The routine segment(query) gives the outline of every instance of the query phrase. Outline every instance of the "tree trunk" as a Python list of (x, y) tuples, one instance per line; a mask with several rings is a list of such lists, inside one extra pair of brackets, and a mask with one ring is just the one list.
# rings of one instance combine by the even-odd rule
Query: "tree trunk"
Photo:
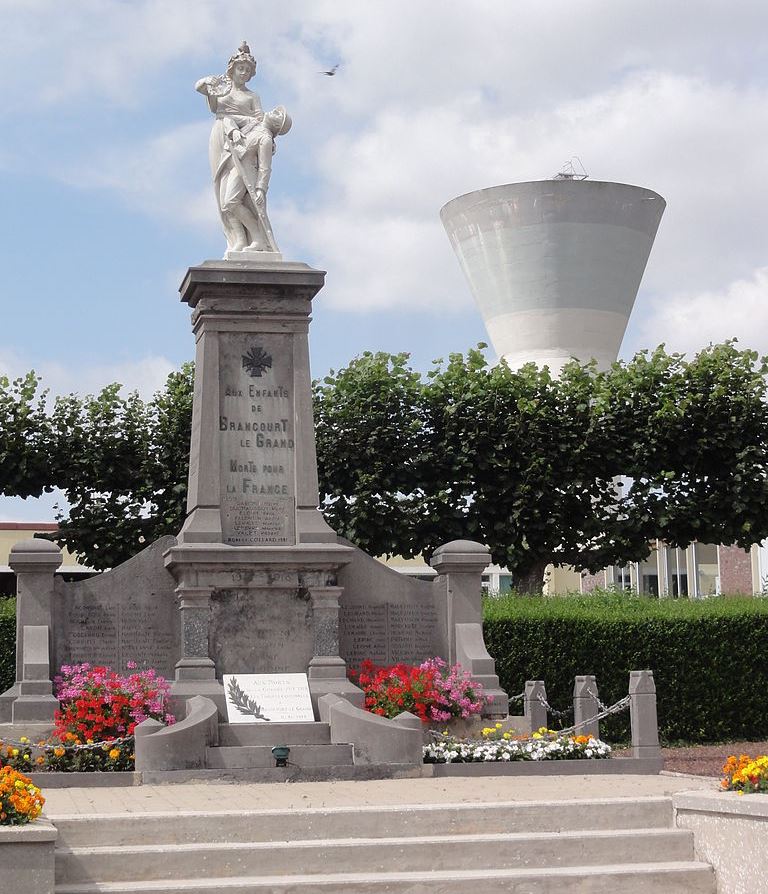
[(541, 596), (543, 588), (545, 571), (548, 564), (547, 560), (542, 559), (534, 562), (524, 571), (513, 576), (513, 586), (516, 591), (521, 594), (528, 594)]

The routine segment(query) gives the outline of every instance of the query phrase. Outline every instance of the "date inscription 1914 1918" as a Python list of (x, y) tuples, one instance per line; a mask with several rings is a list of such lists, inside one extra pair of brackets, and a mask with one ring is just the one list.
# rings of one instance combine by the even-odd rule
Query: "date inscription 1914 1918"
[(221, 452), (221, 500), (223, 540), (230, 545), (290, 545), (295, 543), (294, 425), (293, 380), (289, 337), (278, 334), (260, 335), (260, 343), (254, 343), (248, 334), (230, 333), (221, 339), (221, 361), (219, 436)]

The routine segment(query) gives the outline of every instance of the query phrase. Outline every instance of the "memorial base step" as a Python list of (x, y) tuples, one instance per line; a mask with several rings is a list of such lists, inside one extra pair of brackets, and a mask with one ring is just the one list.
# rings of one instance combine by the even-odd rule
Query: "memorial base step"
[(296, 745), (331, 744), (329, 724), (320, 722), (302, 722), (286, 723), (276, 722), (260, 723), (219, 723), (219, 745), (224, 747), (233, 746), (273, 745), (284, 744), (290, 746)]
[(500, 894), (560, 894), (564, 891), (583, 891), (592, 894), (716, 894), (712, 869), (703, 863), (688, 862), (581, 868), (524, 870), (480, 870), (456, 872), (446, 871), (402, 873), (337, 873), (330, 875), (222, 878), (203, 880), (196, 878), (183, 879), (176, 882), (111, 883), (56, 887), (56, 894), (136, 894), (154, 892), (158, 894), (218, 894), (223, 891), (242, 892), (267, 892), (271, 894), (437, 894), (465, 894), (479, 885)]
[[(250, 746), (211, 747), (206, 750), (206, 765), (208, 769), (254, 769), (276, 767), (276, 762), (270, 745), (248, 745)], [(312, 744), (310, 745), (290, 745), (290, 752), (288, 756), (288, 766), (297, 768), (353, 765), (353, 746), (342, 744)]]
[(713, 868), (695, 860), (691, 833), (674, 828), (670, 798), (639, 798), (537, 803), (456, 804), (330, 808), (59, 817), (56, 857), (56, 894), (124, 894), (146, 892), (213, 894), (222, 891), (286, 894), (463, 894), (478, 887), (517, 894), (560, 894), (567, 890), (606, 894), (716, 894)]

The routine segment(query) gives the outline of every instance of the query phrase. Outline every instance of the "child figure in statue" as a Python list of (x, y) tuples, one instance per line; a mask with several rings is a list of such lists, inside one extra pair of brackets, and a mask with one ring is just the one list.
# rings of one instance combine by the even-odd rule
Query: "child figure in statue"
[(226, 75), (205, 77), (197, 82), (196, 90), (207, 97), (209, 107), (216, 117), (209, 142), (209, 156), (216, 198), (228, 246), (227, 257), (233, 252), (278, 252), (266, 210), (266, 196), (271, 170), (271, 157), (274, 151), (274, 137), (290, 130), (291, 120), (284, 108), (279, 107), (265, 117), (259, 96), (244, 85), (255, 75), (256, 63), (245, 41), (229, 61)]

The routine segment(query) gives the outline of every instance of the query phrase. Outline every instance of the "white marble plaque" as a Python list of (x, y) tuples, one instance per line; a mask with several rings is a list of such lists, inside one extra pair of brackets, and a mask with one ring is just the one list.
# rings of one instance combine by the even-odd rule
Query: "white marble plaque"
[(299, 673), (288, 673), (284, 674), (225, 674), (223, 678), (226, 700), (228, 723), (277, 722), (311, 722), (315, 719), (312, 707), (307, 675)]

